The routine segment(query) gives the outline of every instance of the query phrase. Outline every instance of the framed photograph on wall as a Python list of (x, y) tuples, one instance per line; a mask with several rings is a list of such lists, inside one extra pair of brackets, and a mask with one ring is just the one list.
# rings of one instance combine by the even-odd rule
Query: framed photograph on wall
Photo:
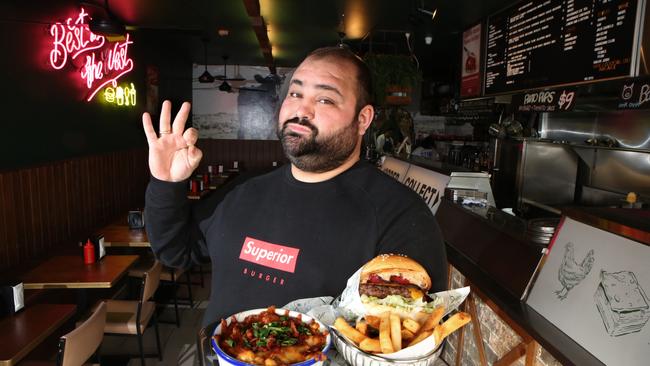
[(482, 22), (471, 27), (463, 32), (462, 43), (461, 83), (460, 94), (461, 98), (480, 96), (481, 92), (481, 65), (482, 60), (481, 56), (482, 34)]

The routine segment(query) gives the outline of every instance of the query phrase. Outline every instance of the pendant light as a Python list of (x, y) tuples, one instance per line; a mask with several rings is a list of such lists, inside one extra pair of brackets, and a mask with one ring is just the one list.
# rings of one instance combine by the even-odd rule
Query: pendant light
[(205, 69), (203, 73), (200, 75), (198, 79), (199, 83), (213, 83), (216, 79), (211, 75), (207, 69), (207, 39), (203, 39), (204, 51), (204, 65)]

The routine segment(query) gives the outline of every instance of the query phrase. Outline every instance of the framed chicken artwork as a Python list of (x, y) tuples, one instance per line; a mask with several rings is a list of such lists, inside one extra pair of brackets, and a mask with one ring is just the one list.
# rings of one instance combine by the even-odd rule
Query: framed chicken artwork
[(650, 246), (585, 224), (565, 216), (548, 251), (547, 256), (527, 299), (527, 304), (604, 363), (608, 365), (647, 365), (650, 358), (650, 301)]

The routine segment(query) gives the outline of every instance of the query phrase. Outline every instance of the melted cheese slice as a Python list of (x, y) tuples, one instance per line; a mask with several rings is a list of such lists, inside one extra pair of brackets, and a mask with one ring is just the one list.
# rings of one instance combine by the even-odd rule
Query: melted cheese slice
[(409, 287), (409, 291), (412, 298), (415, 299), (419, 299), (423, 297), (423, 293), (421, 290), (411, 287)]

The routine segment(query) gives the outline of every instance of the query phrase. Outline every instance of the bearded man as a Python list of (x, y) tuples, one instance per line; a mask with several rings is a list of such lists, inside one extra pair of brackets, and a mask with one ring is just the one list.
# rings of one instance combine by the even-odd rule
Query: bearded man
[(200, 258), (209, 256), (212, 263), (211, 297), (204, 318), (205, 325), (240, 311), (272, 305), (281, 306), (295, 299), (329, 295), (336, 296), (345, 288), (347, 279), (364, 263), (381, 253), (405, 254), (421, 263), (432, 277), (432, 291), (445, 290), (447, 269), (445, 249), (439, 229), (429, 209), (417, 194), (359, 158), (362, 138), (373, 119), (374, 110), (370, 100), (370, 73), (364, 62), (346, 48), (331, 47), (318, 49), (307, 56), (292, 75), (287, 95), (280, 108), (277, 133), (290, 163), (267, 174), (250, 179), (231, 190), (216, 206), (202, 207), (202, 200), (191, 207), (186, 197), (186, 181), (198, 165), (203, 153), (195, 146), (198, 136), (196, 129), (184, 127), (191, 106), (185, 102), (171, 124), (171, 103), (163, 103), (158, 136), (147, 113), (143, 114), (143, 124), (149, 147), (149, 164), (152, 177), (146, 192), (146, 228), (151, 245), (158, 259), (168, 266), (187, 267)]

